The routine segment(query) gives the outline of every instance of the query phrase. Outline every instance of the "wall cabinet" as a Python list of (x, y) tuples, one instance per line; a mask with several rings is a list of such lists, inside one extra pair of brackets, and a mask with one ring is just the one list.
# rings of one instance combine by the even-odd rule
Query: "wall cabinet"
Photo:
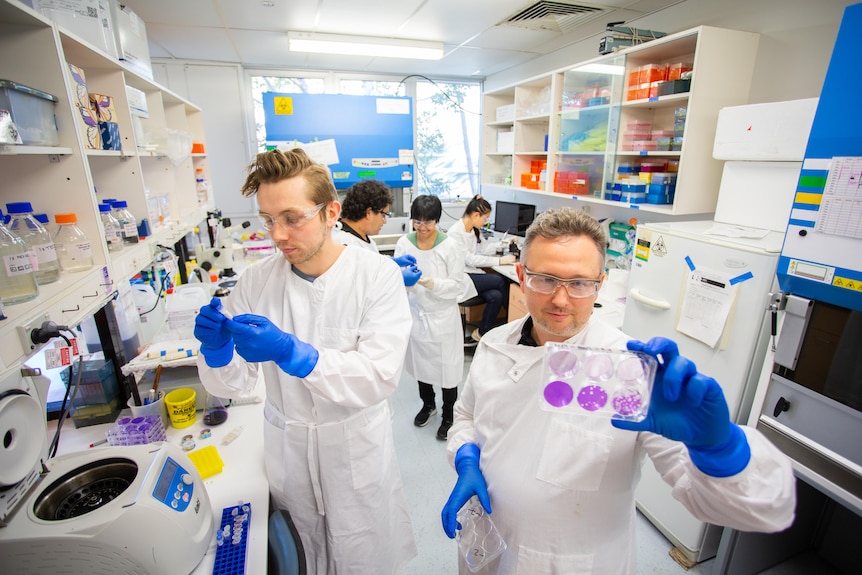
[[(204, 143), (202, 111), (196, 106), (125, 67), (121, 63), (15, 0), (0, 0), (0, 52), (6, 55), (0, 62), (0, 77), (53, 94), (59, 99), (55, 109), (60, 145), (48, 147), (0, 144), (0, 171), (4, 176), (0, 191), (0, 208), (13, 201), (31, 201), (36, 212), (47, 213), (52, 222), (55, 213), (76, 212), (78, 223), (91, 242), (95, 266), (87, 272), (63, 272), (58, 282), (39, 286), (39, 297), (29, 302), (5, 306), (6, 319), (0, 320), (0, 377), (15, 367), (34, 351), (27, 340), (29, 329), (47, 319), (71, 327), (103, 306), (114, 291), (114, 284), (128, 279), (152, 261), (155, 244), (171, 246), (206, 217), (206, 211), (213, 206), (211, 196), (202, 202), (196, 193), (195, 168), (202, 168), (207, 175), (206, 156), (182, 149), (186, 140)], [(121, 139), (121, 150), (90, 149), (87, 128), (80, 119), (75, 100), (84, 95), (70, 75), (67, 62), (85, 71), (87, 92), (112, 96)], [(147, 239), (116, 252), (108, 252), (97, 204), (107, 198), (125, 199), (137, 221), (148, 220), (152, 233)], [(144, 92), (150, 118), (142, 120), (136, 134), (126, 89), (127, 85)]]
[[(747, 103), (759, 38), (757, 34), (702, 26), (594, 59), (482, 95), (484, 112), (482, 186), (501, 186), (537, 194), (566, 195), (588, 202), (634, 208), (673, 216), (714, 212), (723, 164), (711, 157), (718, 111), (723, 107)], [(658, 199), (667, 203), (647, 203), (636, 181), (643, 181), (645, 195), (649, 189), (651, 171), (667, 175), (656, 178), (657, 183), (676, 182), (663, 198), (654, 194), (651, 201)], [(515, 117), (499, 120), (494, 113), (513, 104)], [(511, 138), (511, 148), (500, 147), (500, 134), (504, 144)]]

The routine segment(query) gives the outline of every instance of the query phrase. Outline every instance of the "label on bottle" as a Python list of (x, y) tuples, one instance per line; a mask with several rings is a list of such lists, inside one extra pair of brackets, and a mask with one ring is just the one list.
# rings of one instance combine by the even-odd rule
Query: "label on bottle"
[(131, 237), (138, 238), (138, 233), (137, 226), (133, 223), (125, 223), (123, 226), (123, 237)]
[(118, 243), (122, 241), (122, 237), (120, 235), (118, 231), (114, 226), (109, 224), (104, 226), (107, 243)]
[(36, 253), (38, 263), (43, 264), (49, 263), (58, 260), (54, 243), (46, 243), (48, 244), (38, 245), (33, 248)]
[(72, 260), (84, 259), (88, 259), (92, 258), (92, 251), (90, 241), (69, 245), (67, 248), (67, 253)]
[(15, 276), (33, 273), (33, 264), (29, 253), (25, 252), (25, 253), (3, 256), (7, 276)]

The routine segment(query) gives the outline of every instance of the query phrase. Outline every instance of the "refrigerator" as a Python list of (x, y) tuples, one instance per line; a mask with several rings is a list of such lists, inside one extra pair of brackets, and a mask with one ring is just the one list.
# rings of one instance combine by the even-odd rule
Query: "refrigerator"
[[(677, 341), (681, 354), (695, 362), (699, 371), (715, 378), (721, 386), (734, 421), (746, 424), (772, 335), (770, 292), (777, 291), (776, 270), (806, 141), (818, 99), (724, 108), (719, 115), (713, 156), (725, 161), (714, 220), (639, 223), (624, 313), (622, 331), (632, 338), (645, 341), (657, 335)], [(635, 495), (638, 509), (668, 538), (689, 563), (697, 563), (716, 555), (722, 529), (696, 519), (671, 496), (671, 489), (647, 461)]]

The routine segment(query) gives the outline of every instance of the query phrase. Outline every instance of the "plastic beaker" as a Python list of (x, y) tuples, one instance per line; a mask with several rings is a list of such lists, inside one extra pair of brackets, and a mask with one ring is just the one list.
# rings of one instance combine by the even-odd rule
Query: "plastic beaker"
[(215, 426), (220, 424), (227, 420), (228, 414), (227, 410), (222, 399), (207, 392), (206, 405), (204, 412), (203, 421), (206, 425)]

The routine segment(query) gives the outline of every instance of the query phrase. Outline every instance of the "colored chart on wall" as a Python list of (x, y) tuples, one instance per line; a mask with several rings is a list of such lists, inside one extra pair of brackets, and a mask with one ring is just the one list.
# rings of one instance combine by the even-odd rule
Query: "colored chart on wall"
[(862, 89), (862, 38), (857, 34), (862, 21), (862, 4), (846, 7), (812, 126), (777, 271), (781, 290), (848, 308), (862, 311), (862, 139), (858, 135), (858, 126), (862, 124), (862, 108), (858, 103), (858, 95)]
[(336, 95), (330, 94), (294, 94), (267, 92), (263, 94), (267, 148), (285, 148), (302, 147), (315, 160), (328, 165), (337, 189), (345, 189), (364, 179), (377, 179), (394, 188), (412, 186), (414, 170), (413, 139), (413, 112), (412, 99), (408, 97)]

